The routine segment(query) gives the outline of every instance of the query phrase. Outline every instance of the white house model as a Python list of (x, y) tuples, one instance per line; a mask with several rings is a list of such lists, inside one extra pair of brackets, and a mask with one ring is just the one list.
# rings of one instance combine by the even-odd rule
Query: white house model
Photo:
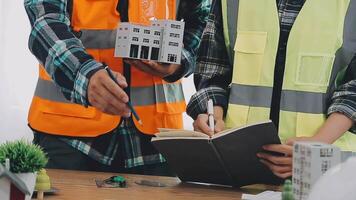
[(294, 144), (293, 161), (293, 176), (292, 176), (294, 200), (306, 200), (313, 186), (316, 182), (327, 170), (341, 162), (341, 153), (338, 147), (327, 144), (311, 142), (298, 142)]
[(115, 49), (115, 57), (149, 60), (165, 63), (179, 64), (181, 63), (181, 59), (183, 44), (183, 38), (185, 22), (172, 20), (153, 20), (149, 26), (127, 23), (121, 23), (117, 30)]

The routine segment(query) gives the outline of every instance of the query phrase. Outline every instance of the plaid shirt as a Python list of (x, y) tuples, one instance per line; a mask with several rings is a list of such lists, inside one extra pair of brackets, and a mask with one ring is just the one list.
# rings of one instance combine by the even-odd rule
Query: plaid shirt
[[(222, 106), (226, 112), (228, 104), (229, 88), (232, 78), (232, 65), (229, 61), (228, 54), (225, 45), (222, 22), (222, 10), (220, 0), (216, 0), (216, 3), (213, 3), (209, 16), (206, 28), (203, 33), (201, 47), (198, 53), (198, 61), (194, 77), (197, 93), (193, 95), (188, 105), (187, 112), (194, 120), (199, 114), (206, 113), (207, 109), (207, 103), (208, 99), (213, 99), (215, 105)], [(337, 112), (342, 113), (356, 122), (356, 56), (347, 69), (343, 84), (333, 93), (332, 100), (328, 110), (328, 115)], [(297, 16), (305, 1), (306, 0), (277, 0), (281, 30), (281, 35), (278, 52), (278, 59), (284, 63), (285, 57), (286, 46), (290, 30)], [(284, 64), (275, 67), (284, 68)], [(354, 126), (351, 131), (356, 132), (356, 128)], [(283, 79), (283, 75), (279, 79)]]
[[(81, 42), (71, 31), (70, 25), (71, 23), (67, 5), (69, 0), (25, 0), (25, 6), (32, 28), (29, 40), (29, 48), (43, 66), (67, 99), (75, 103), (83, 105), (88, 105), (87, 94), (88, 80), (92, 74), (101, 68), (102, 64), (93, 59), (93, 57), (86, 52)], [(186, 21), (184, 37), (184, 48), (182, 54), (182, 70), (171, 76), (166, 78), (166, 80), (172, 82), (191, 74), (194, 70), (195, 66), (196, 54), (206, 22), (206, 18), (210, 10), (210, 0), (182, 0), (179, 7), (178, 17)]]
[[(87, 90), (90, 77), (98, 70), (102, 68), (102, 64), (93, 59), (93, 57), (86, 52), (84, 47), (71, 31), (69, 11), (67, 5), (69, 0), (25, 0), (24, 5), (30, 21), (32, 28), (29, 40), (29, 48), (43, 66), (64, 95), (69, 101), (86, 106), (89, 104), (87, 97)], [(126, 167), (131, 167), (163, 161), (164, 159), (155, 151), (150, 143), (150, 137), (145, 137), (133, 126), (131, 121), (128, 121), (110, 133), (97, 138), (80, 138), (76, 139), (60, 138), (70, 145), (103, 164), (110, 165), (114, 158), (120, 154)], [(211, 5), (210, 0), (181, 0), (178, 14), (178, 18), (184, 18), (186, 25), (184, 35), (184, 48), (182, 54), (182, 68), (171, 76), (164, 78), (168, 81), (172, 82), (190, 74), (194, 71), (196, 56), (201, 36), (206, 24), (206, 19), (210, 10)]]
[(136, 128), (131, 119), (125, 119), (120, 125), (120, 126), (111, 132), (95, 138), (81, 138), (75, 139), (67, 137), (60, 137), (60, 139), (76, 149), (91, 157), (93, 159), (105, 165), (111, 165), (128, 168), (144, 165), (154, 164), (166, 161), (155, 149), (151, 144), (151, 136), (140, 133)]

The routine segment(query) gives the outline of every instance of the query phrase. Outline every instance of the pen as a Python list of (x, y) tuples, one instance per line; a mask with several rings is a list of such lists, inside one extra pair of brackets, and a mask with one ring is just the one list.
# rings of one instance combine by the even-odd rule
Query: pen
[[(140, 125), (144, 125), (143, 124), (141, 120), (135, 110), (130, 101), (129, 102), (128, 100), (127, 105), (131, 111), (133, 115), (136, 119)], [(116, 79), (110, 68), (108, 66), (104, 66), (106, 67), (104, 68), (107, 72), (111, 79), (118, 85), (119, 85), (119, 84)]]
[(213, 102), (212, 98), (211, 100), (210, 98), (208, 101), (208, 109), (207, 107), (208, 112), (209, 126), (211, 131), (214, 132), (215, 127), (213, 126), (215, 126), (214, 117)]

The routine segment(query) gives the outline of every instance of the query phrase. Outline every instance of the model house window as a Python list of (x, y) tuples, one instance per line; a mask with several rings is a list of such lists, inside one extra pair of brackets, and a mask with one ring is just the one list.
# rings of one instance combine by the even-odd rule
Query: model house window
[(149, 47), (147, 46), (141, 46), (141, 53), (140, 58), (143, 59), (148, 59), (149, 57)]
[(139, 28), (135, 28), (134, 27), (133, 32), (135, 32), (139, 33), (140, 32)]
[(133, 36), (132, 41), (139, 41), (139, 38), (138, 37), (134, 37)]
[(143, 39), (144, 44), (145, 43), (149, 43), (149, 39)]
[(150, 34), (150, 30), (144, 30), (144, 34)]
[(168, 54), (168, 56), (167, 61), (170, 62), (176, 62), (177, 60), (177, 55), (173, 54)]
[(171, 24), (171, 28), (176, 29), (181, 29), (181, 26), (176, 24)]
[(126, 30), (128, 30), (127, 26), (125, 29)]
[(174, 33), (170, 33), (170, 37), (179, 38), (181, 36), (178, 34)]
[(121, 28), (119, 28), (119, 30), (124, 30)]
[(153, 43), (159, 45), (160, 41), (158, 40), (154, 40)]
[(123, 37), (119, 36), (118, 39), (121, 39)]
[(138, 58), (138, 56), (139, 46), (137, 45), (131, 44), (130, 49), (130, 57), (133, 58)]
[(160, 36), (161, 33), (158, 31), (156, 31), (155, 30), (154, 35), (159, 36)]
[(159, 56), (159, 48), (152, 47), (151, 52), (151, 60), (158, 60)]
[(174, 42), (169, 42), (169, 46), (173, 46), (178, 47), (180, 45), (178, 43)]

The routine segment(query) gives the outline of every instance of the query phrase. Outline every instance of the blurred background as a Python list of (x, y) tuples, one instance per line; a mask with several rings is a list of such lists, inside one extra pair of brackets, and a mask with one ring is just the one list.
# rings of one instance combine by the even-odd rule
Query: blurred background
[[(37, 62), (28, 49), (28, 36), (30, 32), (30, 25), (23, 6), (23, 0), (0, 0), (0, 143), (10, 140), (24, 138), (32, 140), (32, 132), (27, 125), (27, 113), (33, 95), (38, 73)], [(192, 76), (188, 78), (184, 79), (184, 87), (186, 102), (190, 99), (191, 95), (195, 92)], [(186, 129), (192, 129), (192, 119), (185, 114), (184, 117), (184, 125)]]

